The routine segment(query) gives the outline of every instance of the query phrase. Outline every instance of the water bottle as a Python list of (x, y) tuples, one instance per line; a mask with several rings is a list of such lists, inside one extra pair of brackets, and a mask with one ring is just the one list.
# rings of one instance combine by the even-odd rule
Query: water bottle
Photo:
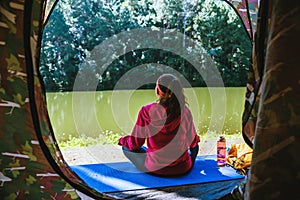
[(226, 164), (226, 140), (224, 136), (220, 136), (220, 137), (217, 142), (217, 166), (220, 167), (225, 166)]

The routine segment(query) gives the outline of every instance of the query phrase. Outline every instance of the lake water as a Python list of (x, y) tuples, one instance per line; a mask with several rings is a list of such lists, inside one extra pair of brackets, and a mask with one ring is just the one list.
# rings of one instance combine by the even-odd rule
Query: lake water
[[(68, 139), (70, 135), (74, 137), (85, 136), (96, 137), (103, 132), (107, 130), (119, 133), (129, 134), (136, 120), (137, 114), (141, 106), (156, 101), (156, 96), (153, 90), (116, 90), (112, 91), (76, 92), (47, 93), (47, 106), (54, 132), (58, 140), (64, 140)], [(219, 134), (232, 134), (241, 132), (241, 119), (244, 105), (245, 87), (228, 88), (186, 88), (185, 92), (189, 106), (193, 115), (193, 119), (198, 133), (205, 133), (209, 131), (215, 132)]]

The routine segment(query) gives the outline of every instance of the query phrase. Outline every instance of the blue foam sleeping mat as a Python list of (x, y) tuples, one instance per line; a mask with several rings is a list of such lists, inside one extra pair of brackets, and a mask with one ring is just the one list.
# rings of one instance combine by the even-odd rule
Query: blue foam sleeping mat
[(134, 190), (155, 188), (159, 188), (184, 185), (206, 183), (245, 178), (243, 176), (236, 172), (236, 170), (229, 166), (221, 167), (218, 168), (216, 162), (216, 155), (210, 155), (208, 156), (198, 156), (192, 170), (186, 175), (178, 177), (168, 177), (168, 178), (153, 176), (148, 174), (142, 173), (136, 169), (134, 165), (130, 162), (105, 163), (97, 164), (76, 165), (70, 166), (73, 171), (91, 187), (100, 192), (108, 193), (109, 192), (114, 192)]

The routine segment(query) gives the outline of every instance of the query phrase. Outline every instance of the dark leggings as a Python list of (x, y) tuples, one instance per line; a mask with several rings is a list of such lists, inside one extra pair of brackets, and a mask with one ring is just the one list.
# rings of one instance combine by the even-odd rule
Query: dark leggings
[[(146, 173), (150, 173), (149, 172), (145, 166), (145, 160), (147, 155), (146, 152), (147, 148), (143, 146), (135, 150), (132, 150), (132, 151), (123, 146), (122, 149), (124, 154), (137, 168), (139, 170)], [(199, 150), (199, 146), (197, 145), (196, 147), (192, 148), (189, 149), (188, 152), (191, 157), (192, 161), (192, 166), (193, 166)]]

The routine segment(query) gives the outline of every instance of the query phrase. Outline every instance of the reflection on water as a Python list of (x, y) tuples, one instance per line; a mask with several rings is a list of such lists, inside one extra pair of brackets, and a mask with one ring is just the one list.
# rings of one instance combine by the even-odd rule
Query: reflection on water
[[(153, 90), (119, 90), (117, 91), (78, 92), (47, 93), (47, 106), (54, 132), (58, 140), (66, 140), (70, 135), (75, 136), (89, 136), (96, 137), (105, 130), (110, 130), (114, 132), (129, 134), (135, 122), (138, 111), (144, 105), (156, 101), (156, 97)], [(204, 133), (208, 131), (213, 131), (229, 133), (241, 132), (241, 119), (244, 102), (245, 87), (239, 88), (212, 88), (191, 88), (185, 89), (185, 92), (189, 106), (193, 114), (195, 125), (199, 132)]]

